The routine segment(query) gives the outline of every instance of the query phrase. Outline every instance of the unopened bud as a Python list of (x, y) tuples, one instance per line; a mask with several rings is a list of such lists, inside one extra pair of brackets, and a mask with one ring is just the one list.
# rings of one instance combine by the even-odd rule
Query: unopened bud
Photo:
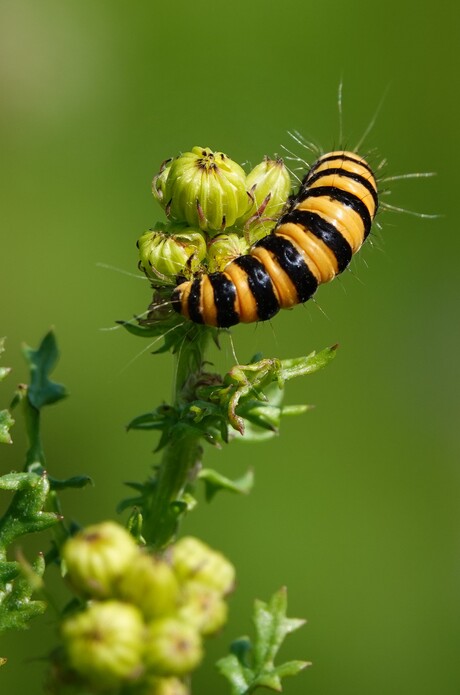
[(166, 181), (169, 175), (169, 171), (172, 162), (172, 158), (171, 158), (164, 161), (161, 166), (158, 174), (153, 178), (152, 185), (152, 191), (153, 195), (163, 208), (165, 207), (165, 187)]
[(67, 619), (62, 626), (62, 633), (70, 665), (80, 675), (96, 686), (101, 687), (120, 687), (122, 683), (136, 681), (143, 673), (144, 634), (146, 629), (140, 613), (135, 607), (115, 601), (95, 602), (83, 611)]
[(247, 176), (246, 184), (253, 204), (245, 214), (243, 219), (248, 227), (259, 224), (265, 220), (274, 221), (279, 217), (288, 198), (292, 185), (288, 171), (281, 157), (275, 160), (265, 156), (263, 161), (254, 168)]
[(68, 540), (64, 545), (62, 555), (69, 579), (73, 586), (84, 594), (99, 598), (110, 597), (113, 593), (114, 587), (118, 579), (130, 564), (139, 551), (138, 547), (130, 534), (122, 526), (110, 521), (87, 527)]
[(178, 222), (187, 222), (190, 226), (197, 227), (211, 234), (220, 232), (233, 225), (235, 221), (245, 213), (249, 205), (249, 201), (246, 186), (246, 176), (244, 170), (235, 162), (221, 152), (214, 153), (208, 148), (194, 147), (191, 152), (186, 152), (175, 159), (161, 174), (155, 185), (160, 192), (157, 196), (165, 210), (168, 217)]
[(247, 253), (249, 246), (248, 242), (242, 237), (235, 233), (228, 234), (220, 234), (214, 237), (208, 245), (207, 253), (208, 267), (209, 272), (219, 272), (223, 270), (225, 266), (236, 258)]
[(220, 594), (225, 595), (232, 591), (235, 583), (235, 570), (232, 564), (220, 553), (215, 551), (195, 537), (189, 537), (181, 538), (172, 548), (172, 560), (173, 568), (180, 581), (184, 582), (192, 580), (205, 584), (219, 592)]
[(139, 554), (132, 562), (123, 575), (118, 586), (118, 595), (124, 599), (138, 606), (148, 620), (173, 613), (177, 607), (179, 599), (179, 585), (171, 566), (165, 561), (146, 554)]
[(206, 253), (206, 244), (202, 233), (196, 229), (181, 226), (157, 224), (155, 228), (144, 233), (137, 242), (140, 258), (139, 266), (153, 282), (159, 284), (174, 283), (177, 275), (182, 274), (187, 276), (193, 274), (198, 268)]
[(164, 618), (152, 622), (148, 629), (145, 646), (145, 660), (148, 670), (156, 675), (173, 676), (181, 676), (189, 673), (197, 667), (201, 661), (203, 656), (201, 638), (197, 630), (192, 626), (177, 618)]
[(189, 695), (190, 692), (186, 685), (180, 680), (174, 677), (164, 678), (155, 677), (149, 679), (147, 688), (142, 690), (142, 695)]
[(213, 634), (222, 628), (227, 621), (228, 611), (228, 607), (220, 592), (202, 583), (195, 581), (190, 581), (185, 584), (183, 590), (184, 602), (177, 614), (186, 622), (194, 626), (204, 637)]

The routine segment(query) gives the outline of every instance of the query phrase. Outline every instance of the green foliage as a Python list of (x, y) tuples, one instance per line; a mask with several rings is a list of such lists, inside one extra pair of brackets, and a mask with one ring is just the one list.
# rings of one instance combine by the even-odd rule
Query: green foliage
[(30, 370), (30, 386), (19, 386), (12, 404), (13, 407), (21, 404), (30, 446), (26, 456), (26, 469), (35, 463), (45, 467), (45, 458), (40, 435), (40, 411), (43, 406), (56, 403), (67, 395), (64, 387), (50, 380), (49, 375), (54, 368), (58, 358), (58, 350), (54, 334), (50, 330), (42, 341), (39, 347), (35, 350), (27, 346), (24, 347), (23, 352)]
[(249, 472), (241, 480), (232, 481), (215, 471), (201, 470), (201, 441), (220, 446), (239, 434), (246, 441), (255, 441), (278, 434), (281, 416), (304, 413), (309, 407), (304, 405), (283, 407), (282, 401), (285, 383), (292, 378), (313, 373), (327, 365), (336, 355), (335, 346), (307, 356), (286, 360), (253, 358), (248, 365), (235, 365), (224, 377), (203, 370), (203, 351), (205, 342), (214, 335), (205, 327), (193, 326), (194, 338), (183, 334), (180, 349), (176, 346), (178, 356), (176, 402), (172, 405), (163, 404), (154, 410), (136, 417), (128, 425), (128, 430), (156, 431), (160, 434), (156, 452), (163, 451), (163, 457), (154, 477), (144, 484), (130, 483), (140, 495), (122, 502), (120, 509), (135, 505), (141, 510), (144, 525), (143, 534), (147, 542), (162, 546), (171, 541), (181, 518), (194, 504), (193, 493), (194, 483), (197, 478), (205, 483), (207, 500), (211, 500), (219, 489), (247, 494), (253, 485), (253, 473)]
[(44, 405), (49, 405), (55, 403), (63, 398), (67, 395), (65, 387), (63, 385), (53, 382), (49, 379), (49, 375), (54, 369), (58, 359), (59, 354), (55, 337), (53, 331), (50, 330), (43, 339), (38, 349), (33, 349), (28, 346), (24, 346), (23, 352), (30, 369), (31, 381), (28, 390), (28, 401), (36, 410), (40, 410)]
[(230, 682), (232, 695), (247, 695), (262, 687), (280, 692), (282, 688), (282, 678), (289, 676), (294, 676), (309, 665), (309, 662), (294, 660), (275, 667), (274, 661), (278, 652), (287, 635), (301, 627), (306, 621), (299, 619), (291, 619), (286, 617), (287, 604), (287, 590), (283, 588), (272, 596), (269, 602), (256, 601), (254, 606), (253, 621), (255, 629), (255, 638), (253, 643), (248, 637), (242, 637), (231, 644), (231, 654), (221, 659), (217, 663), (218, 670)]
[[(58, 360), (58, 350), (54, 335), (50, 330), (36, 350), (25, 346), (24, 353), (30, 369), (30, 386), (19, 385), (11, 407), (20, 406), (24, 416), (29, 443), (24, 472), (12, 472), (0, 477), (0, 489), (14, 493), (9, 506), (0, 521), (0, 631), (12, 628), (21, 629), (26, 628), (30, 619), (44, 612), (46, 605), (43, 601), (32, 600), (32, 594), (42, 586), (41, 581), (45, 568), (45, 559), (40, 553), (31, 565), (16, 552), (16, 560), (10, 560), (8, 556), (13, 543), (26, 534), (40, 532), (56, 525), (61, 519), (58, 502), (52, 490), (68, 487), (81, 487), (89, 480), (83, 476), (73, 477), (66, 481), (50, 479), (44, 469), (45, 459), (40, 432), (41, 407), (60, 401), (66, 394), (64, 387), (51, 381), (49, 375)], [(3, 348), (3, 340), (0, 344), (0, 353)], [(0, 436), (2, 431), (0, 416)]]
[[(15, 422), (8, 409), (0, 410), (0, 443), (12, 444), (12, 441), (10, 431)], [(0, 382), (10, 373), (11, 369), (6, 367), (0, 367)], [(5, 338), (0, 338), (0, 357), (4, 351), (4, 346)]]
[(49, 482), (45, 474), (26, 473), (11, 473), (0, 477), (0, 490), (16, 491), (8, 509), (0, 520), (0, 631), (12, 628), (25, 628), (30, 619), (44, 612), (46, 605), (41, 601), (32, 601), (31, 596), (39, 585), (35, 580), (43, 575), (45, 567), (43, 556), (39, 555), (30, 568), (24, 559), (8, 562), (7, 551), (12, 543), (25, 534), (42, 531), (56, 524), (60, 518), (56, 513), (43, 511), (49, 492)]
[(249, 494), (252, 489), (254, 482), (254, 474), (251, 468), (243, 476), (236, 480), (231, 480), (212, 469), (202, 469), (199, 473), (197, 477), (205, 483), (205, 490), (206, 500), (209, 501), (221, 490), (225, 490), (230, 492), (242, 494)]
[(10, 431), (15, 422), (10, 413), (7, 409), (3, 409), (5, 410), (0, 411), (0, 443), (12, 444), (12, 441)]

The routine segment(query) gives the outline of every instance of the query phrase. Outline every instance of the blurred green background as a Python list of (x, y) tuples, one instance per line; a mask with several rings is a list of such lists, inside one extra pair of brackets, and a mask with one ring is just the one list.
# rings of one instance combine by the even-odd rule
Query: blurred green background
[[(144, 478), (153, 462), (154, 439), (145, 433), (125, 433), (125, 423), (169, 398), (172, 370), (171, 357), (140, 354), (147, 344), (122, 332), (100, 330), (145, 309), (151, 295), (146, 281), (98, 267), (98, 261), (136, 274), (136, 238), (163, 215), (150, 195), (150, 181), (163, 159), (198, 144), (222, 150), (238, 161), (256, 163), (266, 154), (282, 153), (281, 143), (304, 155), (286, 132), (295, 128), (327, 150), (338, 143), (337, 86), (343, 78), (345, 144), (353, 145), (363, 133), (388, 87), (388, 94), (363, 151), (376, 150), (390, 174), (436, 171), (435, 179), (394, 182), (389, 201), (414, 211), (442, 213), (436, 221), (395, 213), (381, 213), (374, 237), (342, 278), (319, 290), (317, 302), (277, 316), (271, 324), (236, 327), (232, 336), (241, 362), (260, 350), (267, 356), (291, 357), (340, 342), (338, 358), (323, 372), (288, 386), (287, 401), (315, 403), (315, 411), (284, 423), (280, 437), (261, 445), (235, 443), (221, 452), (207, 449), (205, 462), (232, 477), (254, 464), (257, 488), (249, 498), (219, 497), (209, 506), (202, 503), (183, 527), (224, 551), (237, 565), (239, 580), (228, 628), (209, 644), (208, 660), (195, 679), (194, 692), (205, 695), (229, 691), (212, 665), (234, 637), (249, 631), (252, 599), (266, 598), (281, 585), (289, 586), (290, 615), (308, 618), (308, 625), (289, 639), (283, 655), (312, 660), (313, 668), (285, 685), (286, 694), (343, 695), (458, 695), (460, 684), (460, 601), (458, 388), (459, 384), (458, 231), (456, 227), (458, 138), (458, 6), (448, 2), (313, 2), (293, 0), (272, 5), (259, 0), (222, 3), (208, 0), (128, 3), (117, 0), (3, 0), (0, 27), (2, 194), (0, 273), (1, 300), (0, 333), (8, 336), (6, 360), (15, 370), (1, 389), (1, 407), (5, 407), (14, 384), (28, 379), (20, 353), (22, 340), (35, 347), (50, 325), (54, 324), (63, 356), (54, 377), (68, 386), (72, 397), (44, 417), (44, 434), (50, 472), (62, 478), (82, 471), (94, 477), (95, 487), (63, 495), (66, 516), (85, 523), (113, 516), (116, 502), (127, 493), (121, 481)], [(41, 692), (42, 658), (56, 640), (52, 609), (26, 633), (3, 636), (0, 653), (10, 658), (0, 673), (2, 693)], [(1, 447), (1, 472), (22, 466), (25, 443), (18, 423), (13, 448)], [(232, 363), (229, 341), (211, 356), (221, 370)]]

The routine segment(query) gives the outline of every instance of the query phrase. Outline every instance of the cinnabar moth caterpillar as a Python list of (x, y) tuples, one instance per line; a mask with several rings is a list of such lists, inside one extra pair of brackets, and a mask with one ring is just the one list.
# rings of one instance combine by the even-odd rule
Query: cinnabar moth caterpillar
[(367, 161), (352, 151), (335, 151), (321, 156), (312, 166), (302, 181), (297, 194), (291, 198), (288, 208), (281, 216), (272, 232), (253, 245), (248, 253), (233, 260), (220, 272), (209, 273), (180, 284), (173, 291), (172, 302), (175, 310), (192, 322), (219, 327), (229, 327), (240, 322), (246, 323), (269, 320), (281, 309), (305, 302), (313, 296), (319, 284), (328, 282), (345, 269), (368, 235), (378, 207), (378, 195), (375, 177)]

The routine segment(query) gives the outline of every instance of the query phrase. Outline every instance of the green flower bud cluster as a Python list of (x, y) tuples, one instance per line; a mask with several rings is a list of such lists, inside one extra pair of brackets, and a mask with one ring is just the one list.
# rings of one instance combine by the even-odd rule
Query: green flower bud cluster
[(154, 228), (144, 233), (137, 242), (140, 257), (139, 267), (154, 284), (162, 285), (175, 283), (176, 277), (180, 274), (191, 276), (198, 270), (206, 255), (206, 242), (200, 230), (192, 227), (185, 227), (178, 224), (165, 224), (157, 223)]
[(62, 552), (63, 564), (69, 583), (83, 599), (83, 606), (64, 620), (61, 629), (69, 668), (91, 686), (108, 690), (128, 686), (138, 687), (147, 695), (187, 695), (188, 689), (182, 680), (200, 664), (203, 656), (203, 638), (213, 634), (223, 627), (227, 618), (226, 595), (234, 588), (235, 570), (226, 558), (195, 538), (185, 537), (170, 547), (163, 558), (149, 554), (137, 546), (132, 536), (121, 526), (109, 521), (84, 529), (66, 542)]
[(153, 180), (153, 194), (166, 213), (169, 223), (157, 225), (139, 239), (140, 267), (155, 285), (173, 283), (178, 274), (190, 277), (199, 272), (209, 272), (220, 271), (237, 256), (246, 253), (250, 245), (270, 232), (281, 213), (291, 190), (290, 176), (282, 160), (267, 157), (248, 174), (235, 162), (222, 152), (213, 152), (210, 148), (194, 147), (191, 152), (184, 153), (172, 160), (167, 160)]

